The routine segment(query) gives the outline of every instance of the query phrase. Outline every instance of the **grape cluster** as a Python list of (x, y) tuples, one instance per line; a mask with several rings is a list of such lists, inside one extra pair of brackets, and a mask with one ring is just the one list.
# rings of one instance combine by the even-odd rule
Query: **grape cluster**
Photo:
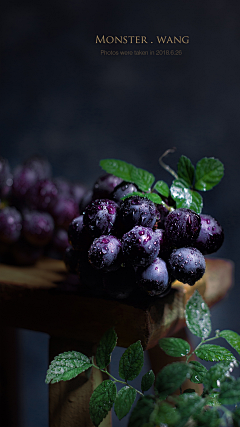
[(170, 196), (162, 205), (156, 204), (148, 198), (140, 196), (137, 186), (133, 183), (121, 181), (110, 173), (98, 179), (93, 189), (87, 193), (81, 203), (82, 211), (81, 215), (73, 219), (68, 229), (69, 245), (65, 254), (65, 263), (68, 271), (78, 275), (81, 283), (95, 296), (109, 296), (115, 298), (124, 298), (143, 289), (146, 295), (162, 297), (170, 291), (172, 281), (177, 280), (192, 286), (202, 277), (205, 271), (205, 255), (215, 252), (221, 247), (224, 237), (223, 230), (218, 221), (209, 215), (199, 214), (190, 209), (184, 208), (177, 208)]
[(52, 177), (51, 165), (47, 159), (34, 155), (26, 160), (12, 171), (7, 160), (0, 157), (0, 255), (3, 262), (21, 265), (32, 265), (43, 255), (62, 259), (66, 249), (69, 245), (68, 238), (68, 228), (73, 219), (80, 214), (79, 206), (88, 190), (81, 184), (67, 182), (65, 179)]

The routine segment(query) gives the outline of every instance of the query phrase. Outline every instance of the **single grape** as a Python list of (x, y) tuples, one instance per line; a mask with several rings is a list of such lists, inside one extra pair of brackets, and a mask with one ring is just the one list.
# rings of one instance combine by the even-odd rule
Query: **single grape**
[(54, 229), (54, 223), (53, 219), (50, 214), (36, 211), (30, 211), (24, 215), (23, 220), (23, 227), (22, 232), (23, 236), (27, 241), (33, 245), (39, 246), (43, 246), (49, 243), (53, 235)]
[(18, 166), (14, 172), (13, 177), (12, 193), (14, 198), (22, 200), (27, 198), (29, 190), (36, 184), (38, 180), (38, 176), (36, 171), (33, 169), (29, 167), (25, 166)]
[(83, 219), (83, 223), (90, 231), (93, 237), (98, 237), (103, 234), (110, 234), (114, 228), (114, 224), (116, 220), (118, 211), (118, 205), (114, 201), (106, 199), (97, 199), (90, 203), (86, 208), (83, 214), (84, 215)]
[(201, 227), (199, 235), (194, 245), (197, 249), (201, 251), (203, 255), (211, 254), (215, 252), (222, 246), (224, 239), (224, 233), (222, 227), (216, 219), (209, 215), (204, 214), (200, 214), (201, 220)]
[(48, 179), (44, 179), (37, 182), (29, 191), (28, 198), (31, 205), (33, 209), (35, 209), (43, 211), (48, 211), (51, 203), (52, 205), (57, 198), (58, 192), (56, 185), (52, 181)]
[(83, 224), (83, 215), (81, 215), (73, 219), (69, 226), (68, 230), (68, 234), (69, 242), (75, 250), (77, 250), (83, 252), (87, 252), (89, 248), (92, 243), (93, 239), (90, 233), (88, 228)]
[(170, 256), (169, 261), (169, 270), (173, 277), (183, 283), (187, 283), (191, 286), (195, 284), (195, 282), (202, 278), (205, 271), (206, 265), (204, 257), (202, 253), (197, 249), (193, 247), (184, 247), (182, 248), (174, 249)]
[(22, 226), (22, 216), (18, 210), (14, 207), (6, 207), (1, 210), (0, 211), (0, 241), (5, 243), (9, 243), (16, 242), (19, 238), (21, 234)]
[(23, 166), (31, 169), (35, 171), (39, 180), (45, 179), (49, 179), (51, 178), (52, 170), (50, 162), (44, 157), (38, 156), (39, 155), (34, 155), (25, 160), (23, 164)]
[(153, 202), (146, 198), (138, 196), (131, 196), (121, 201), (119, 213), (119, 218), (122, 223), (124, 227), (126, 232), (133, 228), (135, 226), (141, 226), (151, 228), (153, 228), (156, 222), (160, 217), (160, 216), (155, 204)]
[(67, 230), (69, 225), (73, 219), (79, 215), (79, 211), (78, 206), (74, 200), (68, 196), (62, 195), (58, 195), (51, 205), (50, 203), (50, 205), (48, 211), (53, 216), (56, 226), (63, 228)]
[(94, 185), (93, 190), (93, 200), (98, 199), (105, 199), (109, 198), (110, 195), (116, 186), (122, 182), (122, 179), (111, 174), (105, 174), (105, 175), (98, 178)]
[(140, 226), (135, 226), (133, 229), (123, 235), (122, 240), (122, 248), (124, 257), (127, 263), (132, 263), (133, 266), (146, 266), (151, 264), (155, 260), (158, 255), (160, 247), (159, 239), (158, 237), (151, 228), (144, 227)]
[(124, 182), (122, 182), (116, 186), (110, 196), (110, 198), (114, 200), (115, 202), (120, 203), (122, 198), (127, 195), (134, 192), (138, 191), (138, 187), (134, 184), (130, 182), (122, 181)]
[(169, 286), (169, 276), (167, 267), (166, 262), (162, 259), (156, 258), (150, 265), (144, 268), (138, 268), (136, 274), (137, 283), (148, 292), (149, 295), (153, 296), (157, 295), (159, 296), (165, 293)]
[(122, 262), (122, 251), (121, 244), (120, 240), (115, 237), (111, 235), (103, 235), (95, 239), (89, 249), (88, 253), (88, 257), (89, 261), (94, 268), (104, 271), (112, 271), (117, 270), (120, 266)]
[(201, 219), (199, 215), (190, 209), (180, 208), (181, 209), (176, 209), (170, 213), (168, 215), (165, 221), (165, 230), (167, 239), (169, 239), (172, 245), (177, 248), (182, 247), (193, 246), (199, 234), (201, 226)]

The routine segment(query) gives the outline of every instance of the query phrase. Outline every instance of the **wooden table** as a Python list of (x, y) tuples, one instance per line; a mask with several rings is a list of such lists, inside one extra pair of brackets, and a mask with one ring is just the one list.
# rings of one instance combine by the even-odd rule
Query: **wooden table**
[[(176, 281), (173, 285), (171, 291), (167, 296), (157, 299), (146, 298), (142, 300), (120, 301), (92, 297), (79, 293), (79, 283), (74, 276), (67, 274), (63, 262), (51, 259), (42, 259), (33, 267), (19, 267), (4, 265), (0, 265), (0, 316), (3, 327), (8, 326), (44, 332), (50, 335), (49, 360), (61, 352), (71, 350), (80, 351), (90, 356), (95, 354), (97, 344), (105, 331), (114, 326), (118, 336), (118, 346), (126, 347), (140, 339), (144, 350), (148, 350), (153, 370), (157, 373), (171, 359), (162, 354), (157, 344), (160, 338), (166, 336), (185, 336), (184, 327), (184, 309), (187, 301), (197, 288), (210, 307), (224, 297), (233, 282), (233, 265), (231, 261), (216, 259), (207, 259), (206, 274), (192, 287)], [(101, 372), (93, 369), (89, 379), (85, 373), (70, 381), (49, 385), (49, 427), (93, 427), (88, 412), (89, 399), (93, 390), (103, 379)], [(101, 427), (111, 425), (111, 419), (110, 415), (102, 422)]]

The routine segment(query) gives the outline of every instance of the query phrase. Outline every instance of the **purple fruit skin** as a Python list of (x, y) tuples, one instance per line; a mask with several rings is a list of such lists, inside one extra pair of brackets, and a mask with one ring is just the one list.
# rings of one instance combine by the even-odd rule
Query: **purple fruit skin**
[(69, 225), (73, 219), (79, 215), (79, 211), (78, 206), (74, 200), (68, 196), (60, 195), (58, 195), (54, 202), (50, 205), (49, 210), (49, 212), (53, 217), (56, 225), (65, 229), (68, 230)]
[(167, 239), (165, 230), (159, 228), (154, 231), (156, 236), (158, 237), (160, 245), (159, 257), (165, 260), (168, 258), (173, 249), (168, 239)]
[(13, 177), (12, 193), (15, 198), (18, 199), (26, 198), (28, 195), (29, 190), (36, 184), (38, 180), (38, 176), (35, 170), (28, 167), (19, 166), (14, 172)]
[(104, 271), (108, 272), (116, 270), (119, 268), (122, 262), (122, 252), (121, 241), (115, 237), (111, 235), (103, 235), (98, 238), (94, 239), (94, 240), (88, 252), (88, 257), (89, 261), (94, 268)]
[(200, 214), (201, 220), (201, 227), (199, 235), (194, 245), (197, 249), (201, 251), (203, 255), (211, 254), (215, 252), (222, 246), (224, 239), (224, 233), (222, 227), (216, 219), (209, 215), (204, 214)]
[(57, 187), (56, 186), (52, 181), (48, 179), (38, 181), (29, 191), (29, 195), (28, 196), (29, 202), (33, 209), (35, 209), (43, 211), (48, 211), (51, 204), (56, 200), (58, 193)]
[(150, 228), (153, 228), (156, 222), (160, 217), (160, 216), (155, 204), (151, 201), (149, 199), (138, 196), (132, 196), (127, 198), (121, 202), (120, 206), (119, 215), (120, 220), (125, 228), (125, 232), (130, 230), (135, 226), (142, 226)]
[(33, 156), (32, 156), (25, 160), (23, 164), (24, 167), (27, 167), (35, 171), (39, 180), (46, 179), (50, 179), (52, 174), (51, 165), (49, 161), (45, 158), (37, 155)]
[(36, 211), (30, 211), (24, 215), (23, 222), (23, 228), (22, 233), (24, 238), (30, 243), (37, 246), (43, 246), (50, 242), (53, 235), (54, 229), (54, 223), (53, 219), (50, 214)]
[(190, 209), (180, 208), (173, 211), (168, 215), (165, 221), (165, 230), (167, 239), (169, 239), (171, 244), (176, 248), (182, 247), (193, 246), (199, 234), (201, 226), (201, 219), (199, 215)]
[(87, 206), (83, 214), (84, 216), (83, 220), (83, 224), (89, 229), (93, 237), (98, 237), (101, 235), (110, 234), (114, 228), (114, 224), (116, 220), (118, 211), (118, 205), (114, 201), (107, 199), (96, 199)]
[(137, 283), (147, 291), (149, 295), (153, 296), (158, 295), (164, 294), (168, 288), (169, 284), (169, 276), (167, 266), (165, 261), (157, 257), (150, 265), (145, 268), (138, 268), (136, 274)]
[(98, 178), (94, 185), (93, 190), (93, 200), (98, 199), (104, 199), (109, 198), (110, 195), (116, 186), (122, 182), (122, 179), (111, 174), (105, 174), (105, 175)]
[(77, 268), (78, 263), (80, 258), (80, 253), (72, 248), (72, 246), (68, 246), (65, 251), (63, 259), (68, 272), (71, 273), (76, 274)]
[(110, 198), (114, 200), (115, 202), (120, 203), (122, 198), (128, 194), (138, 191), (138, 187), (134, 184), (130, 182), (122, 181), (124, 182), (122, 182), (116, 186), (112, 193)]
[(73, 219), (73, 220), (70, 224), (68, 230), (68, 236), (69, 242), (75, 250), (77, 250), (83, 252), (87, 252), (93, 240), (87, 227), (83, 225), (83, 215), (81, 215), (77, 217)]
[(1, 210), (0, 211), (0, 241), (5, 243), (9, 243), (16, 242), (19, 238), (21, 234), (22, 226), (22, 217), (20, 213), (16, 208), (12, 207), (7, 207)]
[(159, 239), (158, 237), (151, 228), (144, 227), (140, 226), (135, 226), (133, 229), (123, 235), (122, 240), (122, 247), (124, 258), (127, 263), (132, 263), (133, 266), (146, 266), (151, 264), (155, 260), (158, 255), (160, 247)]
[(174, 249), (170, 256), (168, 264), (169, 266), (169, 270), (173, 277), (183, 283), (186, 283), (192, 286), (196, 283), (195, 282), (201, 279), (205, 271), (206, 266), (205, 259), (202, 253), (197, 249), (193, 247), (184, 247), (182, 248)]

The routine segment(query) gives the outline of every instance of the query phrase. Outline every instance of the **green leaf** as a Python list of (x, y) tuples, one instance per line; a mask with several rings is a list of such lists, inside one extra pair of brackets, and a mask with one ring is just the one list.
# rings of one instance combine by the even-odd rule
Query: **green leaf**
[(172, 337), (168, 338), (163, 338), (159, 340), (159, 345), (162, 350), (167, 354), (174, 357), (181, 357), (187, 355), (190, 351), (190, 346), (188, 342), (180, 338), (177, 338)]
[(140, 190), (148, 192), (150, 189), (155, 179), (154, 175), (145, 170), (140, 168), (132, 167), (131, 172), (131, 182), (135, 183), (139, 188)]
[(196, 166), (196, 170), (195, 189), (203, 191), (206, 191), (211, 189), (219, 183), (222, 178), (224, 174), (224, 167), (221, 161), (217, 159), (213, 158), (209, 158), (205, 157), (198, 162)]
[(126, 381), (131, 380), (132, 380), (138, 376), (143, 366), (144, 360), (144, 358), (143, 349), (140, 341), (137, 341), (137, 342), (129, 346), (123, 354), (120, 360), (119, 365), (119, 376)]
[(100, 165), (104, 171), (105, 170), (108, 173), (112, 174), (123, 179), (125, 181), (131, 182), (132, 178), (131, 177), (131, 171), (134, 166), (133, 165), (123, 161), (115, 159), (104, 159), (100, 161)]
[(190, 331), (195, 335), (202, 338), (206, 338), (210, 335), (211, 329), (210, 310), (198, 291), (195, 291), (194, 293), (188, 301), (186, 307), (185, 313), (186, 323)]
[(229, 344), (240, 354), (240, 335), (233, 331), (229, 330), (224, 330), (219, 333), (219, 337), (221, 337), (225, 339), (228, 343)]
[(239, 427), (240, 425), (240, 408), (237, 408), (232, 414), (233, 419), (233, 423), (234, 427)]
[(164, 367), (159, 373), (156, 378), (155, 388), (159, 398), (163, 400), (169, 395), (173, 393), (177, 389), (179, 388), (186, 379), (186, 378), (190, 378), (191, 373), (191, 369), (190, 365), (182, 362), (176, 362), (171, 364)]
[(182, 179), (190, 186), (192, 186), (194, 180), (195, 172), (194, 166), (192, 164), (190, 159), (183, 155), (182, 155), (179, 160), (178, 165), (178, 177)]
[(153, 412), (155, 405), (155, 397), (151, 395), (145, 395), (147, 396), (140, 397), (140, 398), (137, 403), (130, 416), (129, 420), (128, 427), (143, 427), (143, 425), (148, 423), (152, 412)]
[(121, 198), (121, 200), (124, 200), (128, 198), (133, 196), (137, 196), (145, 198), (146, 196), (146, 194), (141, 192), (136, 191), (136, 192), (129, 193)]
[(94, 425), (97, 427), (107, 415), (111, 409), (115, 401), (117, 393), (117, 389), (115, 383), (110, 380), (105, 380), (94, 390), (92, 395), (90, 399), (89, 406), (90, 416)]
[(213, 392), (208, 395), (206, 401), (207, 399), (207, 405), (210, 406), (220, 406), (220, 403), (218, 399), (219, 393), (217, 392)]
[(197, 415), (193, 414), (193, 418), (196, 422), (197, 420), (197, 426), (206, 427), (217, 427), (221, 425), (220, 422), (220, 417), (218, 411), (218, 409), (213, 407), (214, 408), (206, 408), (205, 410), (198, 414)]
[(184, 393), (179, 396), (175, 398), (174, 398), (177, 409), (178, 412), (180, 416), (179, 420), (175, 425), (175, 427), (184, 427), (190, 417), (195, 416), (200, 413), (204, 405), (204, 399), (203, 399), (195, 392), (193, 393)]
[(184, 183), (180, 180), (174, 180), (171, 187), (170, 188), (170, 192), (173, 199), (175, 200), (177, 209), (178, 208), (185, 208), (190, 209), (194, 211), (199, 214), (201, 213), (203, 205), (203, 200), (201, 195), (195, 191), (191, 190), (188, 188), (186, 188), (186, 184)]
[(157, 204), (162, 204), (162, 200), (160, 196), (158, 194), (152, 193), (146, 193), (146, 197), (153, 202)]
[(65, 381), (70, 380), (91, 367), (92, 367), (92, 363), (90, 361), (88, 357), (81, 353), (75, 351), (67, 352), (62, 353), (55, 357), (51, 363), (47, 372), (45, 383), (49, 384), (50, 383), (54, 383), (58, 382), (62, 380)]
[(203, 383), (206, 373), (208, 372), (206, 367), (201, 364), (200, 362), (196, 361), (191, 361), (192, 374), (191, 375), (190, 380), (194, 383)]
[(206, 374), (204, 380), (204, 385), (206, 390), (209, 390), (215, 388), (220, 387), (221, 383), (227, 378), (232, 370), (233, 370), (234, 364), (233, 362), (221, 362), (217, 364), (216, 364), (210, 368), (208, 372)]
[(116, 345), (117, 341), (117, 335), (114, 329), (115, 328), (112, 328), (106, 332), (101, 339), (96, 352), (96, 363), (99, 368), (102, 369), (106, 368), (110, 363), (111, 358), (111, 354)]
[(223, 347), (217, 345), (209, 344), (205, 344), (195, 351), (195, 353), (200, 359), (213, 362), (214, 361), (233, 361), (236, 359), (235, 358), (230, 351)]
[(168, 185), (164, 181), (160, 180), (158, 181), (157, 181), (153, 188), (155, 190), (160, 194), (165, 197), (169, 197), (170, 191)]
[(174, 408), (166, 402), (162, 401), (162, 402), (158, 403), (153, 411), (150, 416), (150, 422), (153, 426), (160, 425), (166, 425), (169, 427), (173, 426), (174, 427), (179, 419), (179, 415), (176, 410), (176, 408)]
[(236, 379), (238, 380), (229, 383), (227, 382), (223, 383), (219, 394), (219, 400), (221, 404), (228, 405), (237, 404), (240, 400), (240, 378)]
[(114, 408), (116, 414), (119, 420), (120, 420), (125, 416), (127, 415), (130, 410), (135, 399), (137, 394), (136, 390), (128, 386), (124, 386), (118, 393), (115, 401)]
[(150, 370), (142, 377), (141, 384), (141, 388), (142, 392), (149, 390), (150, 388), (153, 384), (155, 380), (155, 376), (152, 370)]

